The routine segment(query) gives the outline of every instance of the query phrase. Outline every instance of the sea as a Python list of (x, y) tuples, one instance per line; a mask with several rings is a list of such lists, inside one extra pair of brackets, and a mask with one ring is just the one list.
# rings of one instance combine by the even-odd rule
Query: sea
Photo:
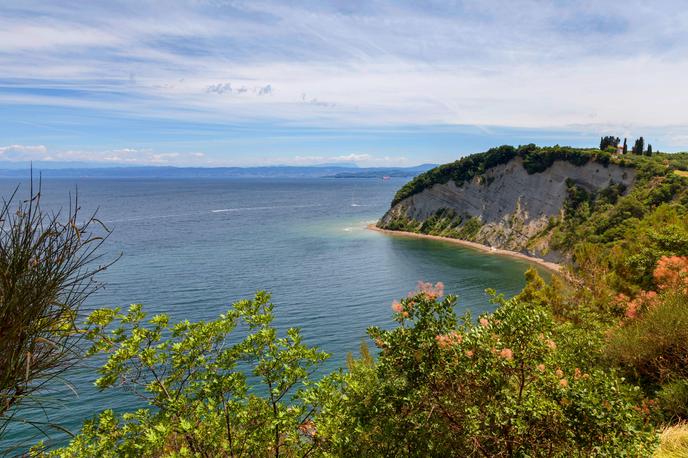
[[(168, 313), (172, 320), (211, 320), (227, 310), (234, 301), (252, 297), (257, 290), (269, 291), (275, 306), (275, 324), (282, 332), (291, 326), (300, 328), (305, 342), (332, 354), (321, 370), (322, 374), (344, 366), (347, 353), (356, 354), (369, 326), (394, 327), (390, 305), (416, 287), (417, 281), (444, 282), (446, 293), (458, 295), (457, 312), (479, 313), (493, 309), (485, 290), (492, 287), (508, 296), (517, 293), (524, 285), (524, 272), (531, 266), (527, 261), (490, 254), (439, 241), (390, 236), (366, 229), (386, 212), (397, 189), (405, 183), (405, 179), (314, 178), (168, 179), (52, 179), (41, 180), (42, 207), (50, 210), (68, 206), (70, 197), (78, 196), (83, 216), (95, 212), (111, 232), (101, 251), (105, 260), (119, 259), (97, 278), (104, 286), (87, 300), (83, 312), (100, 307), (124, 307), (139, 302), (149, 314)], [(107, 407), (125, 412), (141, 405), (133, 395), (120, 391), (98, 391), (92, 386), (97, 374), (89, 362), (68, 374), (47, 408), (48, 420), (74, 433), (84, 421)], [(43, 425), (47, 438), (40, 430), (20, 422), (12, 426), (0, 445), (0, 451), (18, 443), (18, 451), (25, 450), (26, 445), (44, 439), (48, 445), (63, 445), (70, 437), (62, 431)], [(15, 199), (29, 198), (28, 183), (2, 178), (0, 190), (6, 200), (19, 184)], [(18, 413), (17, 419), (46, 421), (42, 412), (31, 410)]]

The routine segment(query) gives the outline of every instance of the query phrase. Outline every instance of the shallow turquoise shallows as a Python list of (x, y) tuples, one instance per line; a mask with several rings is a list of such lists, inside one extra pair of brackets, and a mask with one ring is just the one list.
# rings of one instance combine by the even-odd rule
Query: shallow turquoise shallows
[[(43, 180), (44, 206), (55, 207), (67, 203), (68, 195), (78, 185), (80, 202), (86, 212), (99, 207), (98, 215), (113, 231), (103, 250), (111, 258), (122, 252), (122, 258), (99, 278), (106, 287), (89, 299), (87, 308), (143, 303), (149, 313), (169, 313), (173, 319), (205, 320), (215, 318), (235, 300), (252, 296), (256, 290), (269, 290), (276, 305), (276, 325), (281, 329), (300, 326), (307, 342), (333, 354), (323, 370), (330, 370), (343, 365), (347, 352), (356, 352), (368, 325), (392, 326), (390, 305), (394, 299), (404, 296), (420, 280), (445, 283), (447, 293), (459, 295), (459, 309), (477, 312), (491, 309), (484, 290), (493, 287), (508, 295), (517, 292), (524, 284), (523, 273), (529, 266), (528, 262), (483, 253), (436, 241), (392, 237), (365, 229), (388, 209), (391, 199), (404, 180), (344, 179), (109, 180)], [(107, 391), (99, 394), (92, 386), (96, 370), (83, 368), (69, 376), (80, 397), (60, 391), (66, 402), (49, 410), (51, 419), (76, 432), (84, 419), (105, 408), (128, 409), (138, 405), (130, 394)], [(36, 432), (26, 428), (15, 428), (4, 445)], [(5, 198), (16, 185), (15, 181), (1, 180), (0, 187)], [(54, 433), (52, 443), (64, 443), (66, 436)], [(19, 197), (28, 197), (26, 183), (19, 189)], [(40, 419), (35, 411), (23, 415)]]

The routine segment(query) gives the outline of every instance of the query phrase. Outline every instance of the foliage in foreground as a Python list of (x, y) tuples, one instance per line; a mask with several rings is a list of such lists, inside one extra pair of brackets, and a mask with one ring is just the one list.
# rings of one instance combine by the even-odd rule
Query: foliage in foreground
[(103, 241), (107, 231), (94, 216), (83, 219), (76, 199), (70, 202), (70, 208), (64, 213), (48, 213), (41, 208), (40, 185), (37, 193), (31, 188), (29, 199), (15, 204), (16, 192), (0, 205), (0, 439), (14, 421), (29, 424), (42, 431), (52, 426), (39, 418), (21, 418), (20, 408), (39, 408), (45, 411), (51, 407), (41, 393), (51, 384), (57, 383), (62, 374), (80, 360), (82, 355), (75, 320), (80, 306), (95, 289), (94, 275), (107, 267), (96, 265), (100, 257), (97, 251)]
[(519, 299), (494, 298), (499, 306), (493, 315), (483, 315), (475, 324), (468, 315), (459, 320), (454, 312), (455, 297), (442, 298), (442, 286), (422, 284), (419, 291), (393, 305), (397, 326), (389, 331), (371, 327), (369, 333), (380, 351), (377, 361), (365, 351), (361, 360), (350, 360), (348, 371), (327, 376), (316, 384), (309, 375), (327, 355), (303, 344), (297, 330), (291, 330), (281, 339), (271, 324), (273, 310), (267, 295), (260, 292), (254, 300), (240, 302), (214, 322), (170, 324), (163, 314), (146, 321), (139, 305), (122, 314), (112, 310), (99, 310), (90, 317), (93, 352), (110, 355), (96, 384), (104, 390), (121, 384), (146, 398), (150, 407), (119, 416), (109, 409), (88, 422), (68, 447), (49, 453), (54, 456), (595, 456), (618, 456), (621, 449), (629, 456), (649, 455), (656, 438), (639, 408), (639, 392), (610, 371), (599, 368), (600, 341), (554, 322), (547, 308)]
[(144, 398), (150, 407), (119, 415), (108, 409), (85, 424), (81, 433), (64, 449), (52, 452), (53, 456), (105, 457), (204, 456), (306, 456), (316, 447), (311, 419), (317, 408), (310, 381), (311, 374), (328, 355), (303, 344), (298, 329), (289, 329), (285, 337), (279, 337), (272, 325), (272, 305), (267, 294), (259, 292), (253, 300), (241, 300), (215, 321), (191, 323), (186, 321), (171, 325), (167, 316), (157, 315), (147, 320), (139, 305), (133, 305), (124, 315), (117, 310), (98, 310), (89, 317), (91, 328), (87, 336), (93, 343), (90, 354), (105, 353), (108, 359), (96, 384), (101, 390), (121, 386)]

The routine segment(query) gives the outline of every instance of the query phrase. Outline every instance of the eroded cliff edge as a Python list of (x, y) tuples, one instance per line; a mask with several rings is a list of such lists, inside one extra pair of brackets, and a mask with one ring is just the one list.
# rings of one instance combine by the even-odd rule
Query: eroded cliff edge
[[(379, 228), (437, 235), (467, 240), (502, 249), (514, 251), (556, 262), (564, 260), (567, 256), (566, 251), (550, 242), (551, 229), (566, 218), (567, 208), (586, 200), (594, 199), (599, 195), (623, 195), (633, 186), (636, 174), (634, 169), (607, 155), (598, 155), (585, 151), (570, 155), (546, 157), (545, 165), (532, 166), (533, 157), (515, 150), (493, 155), (486, 163), (481, 157), (477, 167), (471, 158), (453, 164), (453, 176), (462, 176), (461, 180), (450, 179), (433, 183), (433, 171), (417, 178), (423, 185), (410, 183), (412, 191), (402, 188), (391, 208), (378, 223)], [(446, 171), (435, 172), (434, 177), (448, 175)], [(542, 155), (551, 153), (540, 149), (536, 153)], [(473, 172), (464, 173), (472, 166)]]

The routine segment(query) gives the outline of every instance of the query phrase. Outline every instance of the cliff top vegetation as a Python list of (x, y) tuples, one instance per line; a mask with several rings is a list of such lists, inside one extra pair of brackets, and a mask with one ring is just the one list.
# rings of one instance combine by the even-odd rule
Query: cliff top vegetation
[(688, 170), (688, 153), (680, 154), (652, 153), (648, 156), (646, 151), (642, 154), (617, 154), (613, 147), (602, 150), (595, 148), (576, 148), (565, 146), (540, 147), (533, 144), (515, 146), (505, 145), (493, 148), (485, 152), (469, 155), (451, 163), (441, 165), (419, 175), (399, 189), (391, 203), (392, 207), (407, 198), (437, 184), (448, 183), (451, 179), (458, 186), (496, 166), (507, 163), (516, 158), (522, 158), (523, 166), (529, 174), (544, 172), (557, 161), (564, 161), (580, 166), (592, 161), (605, 165), (612, 163), (629, 167), (639, 167), (651, 175), (661, 173), (663, 168), (667, 171), (676, 170)]

